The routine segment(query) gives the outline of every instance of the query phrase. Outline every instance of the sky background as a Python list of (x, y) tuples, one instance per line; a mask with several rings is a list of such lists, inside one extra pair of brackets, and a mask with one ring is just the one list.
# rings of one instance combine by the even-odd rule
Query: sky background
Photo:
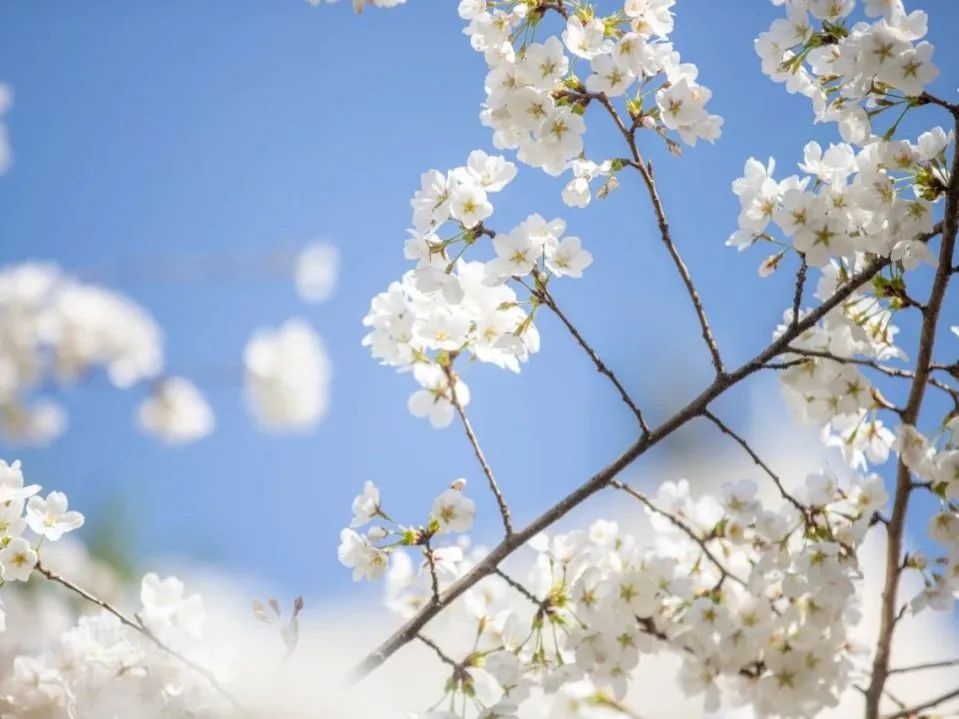
[[(0, 79), (14, 88), (14, 106), (6, 116), (15, 162), (0, 182), (0, 265), (41, 258), (98, 278), (146, 306), (164, 327), (169, 370), (188, 375), (202, 368), (238, 366), (250, 331), (300, 315), (310, 320), (324, 338), (334, 366), (331, 410), (315, 433), (278, 438), (259, 433), (246, 412), (239, 388), (225, 376), (203, 385), (218, 417), (216, 433), (192, 447), (171, 450), (138, 432), (131, 418), (142, 391), (109, 391), (96, 381), (62, 396), (72, 421), (68, 433), (42, 451), (0, 445), (0, 458), (22, 458), (29, 481), (64, 490), (91, 519), (88, 536), (105, 523), (123, 526), (123, 550), (143, 565), (160, 566), (182, 556), (266, 581), (278, 591), (333, 597), (352, 591), (349, 573), (335, 559), (338, 532), (350, 519), (350, 501), (367, 478), (378, 483), (391, 516), (421, 522), (434, 496), (458, 476), (468, 477), (480, 510), (476, 537), (495, 541), (499, 519), (460, 428), (435, 431), (405, 409), (414, 381), (376, 364), (360, 344), (369, 299), (408, 269), (401, 249), (420, 172), (460, 166), (474, 147), (491, 150), (489, 131), (477, 122), (486, 65), (469, 47), (452, 0), (413, 0), (404, 8), (353, 15), (348, 3), (314, 8), (298, 0), (98, 1), (92, 2), (7, 2), (0, 5)], [(708, 109), (727, 118), (722, 139), (670, 158), (653, 136), (643, 136), (679, 244), (707, 306), (728, 366), (735, 366), (763, 347), (792, 297), (791, 272), (760, 281), (755, 270), (765, 251), (738, 254), (723, 243), (736, 226), (737, 200), (728, 187), (749, 155), (778, 157), (782, 176), (791, 172), (807, 140), (836, 141), (835, 126), (812, 127), (810, 104), (762, 77), (752, 41), (780, 12), (763, 0), (681, 0), (672, 41), (715, 93)], [(561, 205), (562, 182), (521, 165), (518, 180), (495, 198), (494, 227), (511, 227), (533, 212), (565, 218), (596, 258), (583, 280), (559, 282), (556, 298), (655, 421), (682, 405), (709, 381), (710, 367), (692, 311), (661, 244), (642, 187), (624, 174), (621, 190), (584, 211)], [(633, 418), (555, 320), (542, 316), (543, 349), (519, 374), (473, 365), (464, 375), (472, 390), (471, 419), (520, 525), (603, 466), (635, 438)], [(255, 256), (322, 237), (337, 244), (343, 266), (335, 298), (319, 307), (301, 304), (290, 281), (152, 282), (108, 270), (157, 258), (210, 253)], [(959, 25), (959, 2), (933, 0), (909, 5), (928, 9), (941, 77), (931, 89), (954, 99), (959, 47), (948, 34)], [(629, 471), (648, 488), (667, 478), (655, 472), (663, 456), (715, 451), (715, 431), (700, 425), (683, 432)], [(781, 405), (775, 380), (766, 376), (737, 389), (716, 405), (732, 426), (745, 431), (756, 404)], [(603, 116), (589, 113), (589, 147), (622, 154)], [(902, 126), (917, 130), (946, 120), (925, 108)], [(955, 359), (959, 343), (951, 334), (939, 344), (941, 360)], [(792, 447), (797, 433), (785, 423), (767, 430)], [(946, 321), (959, 319), (956, 293), (947, 298)]]

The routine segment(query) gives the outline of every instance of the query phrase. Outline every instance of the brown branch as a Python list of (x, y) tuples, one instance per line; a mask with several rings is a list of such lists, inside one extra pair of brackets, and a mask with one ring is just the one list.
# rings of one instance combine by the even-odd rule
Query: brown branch
[(909, 666), (889, 669), (888, 674), (891, 676), (896, 674), (900, 674), (921, 671), (951, 667), (959, 665), (959, 659), (948, 660), (922, 663)]
[(701, 299), (693, 281), (690, 272), (672, 238), (670, 228), (662, 201), (659, 195), (653, 174), (652, 164), (645, 162), (638, 148), (635, 137), (636, 125), (628, 129), (613, 104), (605, 94), (571, 90), (565, 92), (569, 97), (598, 101), (610, 115), (628, 145), (632, 159), (627, 163), (639, 171), (651, 200), (662, 240), (685, 287), (700, 324), (702, 336), (710, 354), (713, 365), (718, 376), (726, 374), (716, 339), (713, 334)]
[(709, 548), (706, 539), (697, 534), (691, 527), (678, 517), (658, 507), (644, 495), (628, 485), (617, 480), (613, 480), (610, 486), (625, 492), (639, 501), (650, 511), (665, 518), (684, 533), (700, 547), (704, 554), (720, 573), (722, 579), (729, 578), (746, 588), (746, 582), (728, 570)]
[(780, 478), (758, 455), (751, 447), (746, 440), (736, 433), (709, 410), (703, 410), (703, 416), (714, 424), (720, 431), (728, 436), (741, 446), (757, 466), (761, 468), (772, 480), (783, 498), (788, 501), (801, 512), (804, 516), (808, 515), (809, 509), (788, 492)]
[(431, 578), (432, 601), (435, 603), (439, 602), (440, 596), (438, 578), (436, 570), (435, 558), (430, 539), (426, 538), (424, 541), (424, 552)]
[(498, 568), (494, 569), (495, 574), (505, 581), (508, 585), (521, 594), (532, 603), (538, 606), (540, 606), (543, 602), (530, 592), (527, 588)]
[(223, 687), (213, 672), (176, 651), (156, 636), (142, 621), (137, 615), (132, 619), (111, 604), (100, 598), (46, 567), (38, 561), (35, 571), (49, 580), (66, 588), (90, 603), (94, 604), (117, 618), (122, 624), (136, 631), (165, 653), (173, 657), (197, 673), (204, 677), (213, 688), (236, 709), (245, 714), (247, 713), (235, 697)]
[[(959, 223), (959, 142), (954, 142), (950, 181), (946, 194), (946, 203), (938, 264), (923, 319), (915, 370), (908, 399), (902, 414), (903, 425), (915, 425), (918, 419), (931, 372), (933, 353), (940, 313), (951, 276), (951, 270)], [(871, 681), (866, 693), (866, 719), (879, 719), (880, 702), (888, 675), (892, 642), (896, 623), (896, 608), (902, 565), (900, 559), (909, 501), (913, 486), (909, 469), (900, 456), (897, 474), (895, 499), (888, 526), (885, 579), (882, 598), (880, 627), (872, 669)], [(959, 113), (955, 113), (956, 124), (959, 129)]]
[(486, 577), (494, 573), (499, 564), (538, 533), (544, 530), (608, 485), (624, 469), (651, 448), (701, 414), (712, 401), (740, 382), (763, 368), (764, 364), (783, 353), (794, 339), (810, 328), (888, 265), (889, 258), (875, 258), (855, 274), (828, 299), (805, 316), (794, 328), (790, 328), (754, 357), (733, 372), (717, 376), (702, 392), (685, 406), (647, 434), (640, 437), (612, 462), (521, 529), (508, 536), (495, 547), (465, 575), (448, 587), (441, 595), (439, 603), (431, 603), (423, 607), (363, 660), (352, 672), (352, 678), (357, 681), (372, 672), (409, 641), (447, 605)]
[(888, 715), (885, 719), (915, 719), (921, 716), (921, 712), (933, 708), (953, 699), (959, 698), (959, 689), (955, 689), (937, 697), (917, 705), (903, 709), (894, 714)]
[(489, 486), (497, 502), (507, 538), (514, 533), (508, 505), (482, 450), (474, 430), (455, 391), (456, 379), (451, 363), (443, 366), (447, 379), (450, 395), (450, 400), (459, 415), (466, 434), (477, 458), (488, 481)]
[(799, 319), (808, 267), (805, 255), (801, 254), (801, 264), (796, 276), (793, 304), (793, 315), (791, 324), (795, 325)]
[(622, 400), (626, 404), (636, 417), (644, 434), (649, 434), (649, 427), (642, 412), (629, 395), (613, 371), (609, 369), (596, 352), (586, 341), (578, 330), (559, 307), (552, 295), (545, 286), (540, 285), (539, 289), (534, 292), (541, 302), (551, 310), (558, 317), (581, 347), (593, 362), (598, 372), (606, 376), (618, 391)]

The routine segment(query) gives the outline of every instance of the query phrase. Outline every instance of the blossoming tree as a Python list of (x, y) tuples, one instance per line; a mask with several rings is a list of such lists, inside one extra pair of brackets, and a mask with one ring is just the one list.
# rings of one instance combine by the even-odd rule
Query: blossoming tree
[[(723, 120), (707, 111), (710, 93), (670, 41), (675, 0), (586, 3), (569, 0), (462, 0), (457, 7), (471, 45), (488, 63), (482, 117), (501, 156), (474, 149), (460, 168), (427, 171), (412, 199), (412, 225), (403, 250), (409, 268), (370, 304), (365, 341), (375, 359), (414, 378), (408, 410), (440, 430), (458, 422), (472, 446), (483, 482), (498, 506), (503, 536), (488, 552), (464, 549), (477, 509), (459, 478), (417, 517), (398, 517), (370, 481), (353, 503), (353, 520), (340, 536), (339, 557), (357, 580), (387, 579), (387, 604), (403, 621), (351, 674), (359, 682), (412, 641), (424, 643), (449, 670), (438, 700), (423, 717), (524, 717), (537, 702), (553, 717), (642, 716), (625, 702), (631, 678), (644, 653), (671, 652), (681, 660), (679, 686), (710, 710), (747, 705), (759, 716), (811, 717), (857, 692), (865, 719), (921, 717), (959, 695), (951, 686), (914, 707), (899, 703), (888, 693), (889, 674), (924, 670), (895, 664), (896, 627), (906, 614), (952, 608), (959, 582), (959, 365), (935, 354), (937, 335), (948, 330), (948, 284), (959, 271), (954, 251), (959, 225), (959, 104), (925, 92), (937, 74), (924, 13), (893, 0), (772, 0), (786, 13), (755, 41), (764, 73), (812, 101), (814, 120), (836, 125), (837, 143), (805, 145), (797, 173), (777, 180), (775, 164), (750, 158), (733, 186), (742, 210), (727, 244), (741, 250), (770, 247), (759, 273), (794, 272), (794, 291), (768, 345), (741, 366), (729, 366), (670, 224), (646, 148), (662, 142), (676, 155), (701, 140), (718, 141)], [(565, 221), (532, 214), (514, 228), (496, 226), (492, 197), (509, 189), (519, 163), (563, 178), (562, 199), (578, 209), (615, 191), (622, 173), (638, 174), (655, 218), (666, 264), (679, 276), (714, 374), (682, 408), (656, 420), (631, 395), (562, 307), (556, 291), (590, 270), (590, 242), (567, 234)], [(523, 527), (513, 524), (508, 487), (499, 484), (468, 414), (467, 363), (478, 360), (517, 373), (541, 348), (537, 314), (554, 313), (635, 417), (635, 441), (602, 469)], [(798, 421), (817, 425), (824, 443), (841, 449), (848, 471), (824, 470), (791, 487), (713, 407), (722, 394), (762, 372), (776, 372)], [(192, 627), (195, 605), (181, 585), (150, 574), (143, 582), (144, 611), (131, 618), (107, 604), (103, 621), (114, 642), (124, 624), (137, 641), (127, 651), (144, 652), (189, 677), (188, 711), (237, 711), (242, 702), (219, 678), (176, 651), (167, 634)], [(695, 421), (712, 424), (755, 463), (756, 479), (725, 485), (718, 495), (695, 496), (685, 481), (666, 481), (649, 494), (622, 481), (621, 472), (678, 430)], [(48, 578), (97, 603), (97, 599), (43, 565), (40, 546), (82, 522), (57, 492), (39, 500), (16, 466), (3, 465), (4, 549), (0, 556), (6, 583)], [(650, 518), (655, 537), (646, 542), (606, 520), (560, 535), (551, 527), (596, 494), (621, 492)], [(850, 637), (863, 597), (861, 547), (873, 532), (885, 536), (881, 607), (875, 644), (862, 649)], [(942, 553), (934, 558), (904, 550), (904, 534), (912, 497), (931, 494), (938, 509), (923, 521)], [(9, 703), (28, 706), (50, 666), (25, 659)], [(586, 128), (607, 128), (620, 139), (620, 151), (608, 158), (592, 152)], [(89, 681), (58, 673), (48, 694), (64, 703)], [(928, 118), (928, 130), (916, 137), (899, 137), (906, 113)], [(534, 554), (533, 566), (519, 574), (504, 563), (524, 547)], [(914, 347), (897, 345), (897, 322), (918, 324)], [(900, 588), (906, 575), (921, 577), (922, 591), (910, 597)], [(402, 0), (354, 0), (355, 7), (400, 5)], [(770, 482), (777, 501), (761, 500), (758, 482)], [(925, 399), (933, 391), (947, 399), (952, 413)], [(77, 634), (107, 631), (82, 623)], [(893, 482), (876, 473), (889, 464)]]

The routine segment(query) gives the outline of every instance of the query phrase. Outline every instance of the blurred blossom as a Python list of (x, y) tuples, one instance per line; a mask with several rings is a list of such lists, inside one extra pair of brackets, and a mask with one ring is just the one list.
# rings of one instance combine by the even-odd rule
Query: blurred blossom
[(163, 368), (163, 340), (160, 328), (147, 311), (124, 296), (101, 287), (83, 283), (63, 273), (53, 264), (28, 263), (0, 268), (0, 431), (8, 439), (40, 444), (50, 441), (62, 432), (66, 425), (64, 413), (58, 406), (47, 400), (31, 401), (30, 393), (54, 385), (62, 386), (80, 381), (97, 368), (104, 369), (111, 383), (117, 388), (128, 388), (137, 382), (157, 376)]
[(182, 377), (169, 377), (158, 383), (153, 394), (141, 403), (137, 415), (140, 426), (147, 432), (156, 436), (171, 444), (186, 444), (203, 438), (213, 430), (215, 422), (212, 410), (196, 386)]
[(247, 345), (244, 357), (246, 372), (246, 393), (251, 410), (263, 429), (279, 432), (311, 429), (324, 415), (329, 405), (329, 386), (332, 368), (320, 338), (305, 320), (295, 318), (289, 320), (277, 329), (264, 329), (256, 332)]
[(335, 287), (339, 268), (340, 257), (337, 248), (331, 244), (324, 242), (317, 242), (306, 246), (297, 258), (295, 269), (295, 282), (297, 291), (302, 301), (310, 303), (320, 303), (329, 299)]

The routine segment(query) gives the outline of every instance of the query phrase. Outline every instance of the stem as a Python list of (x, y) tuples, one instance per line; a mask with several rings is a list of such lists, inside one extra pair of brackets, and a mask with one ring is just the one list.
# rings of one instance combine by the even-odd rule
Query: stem
[(560, 309), (551, 294), (546, 288), (542, 287), (537, 294), (540, 299), (561, 321), (590, 358), (596, 367), (597, 371), (606, 376), (618, 391), (622, 400), (630, 409), (636, 417), (644, 433), (649, 434), (649, 427), (640, 409), (631, 398), (613, 371), (608, 368), (593, 348), (587, 343), (578, 330)]
[(443, 368), (447, 377), (450, 394), (450, 400), (460, 418), (467, 436), (473, 448), (475, 455), (481, 466), (497, 502), (507, 538), (514, 533), (512, 525), (509, 508), (492, 471), (479, 444), (477, 437), (461, 403), (456, 394), (455, 386), (456, 380), (451, 366), (447, 365)]
[(809, 509), (786, 490), (779, 476), (770, 469), (761, 459), (744, 438), (737, 434), (709, 410), (704, 410), (703, 416), (710, 421), (722, 432), (727, 435), (743, 448), (757, 466), (761, 468), (773, 481), (782, 496), (801, 512), (804, 516), (808, 515)]

